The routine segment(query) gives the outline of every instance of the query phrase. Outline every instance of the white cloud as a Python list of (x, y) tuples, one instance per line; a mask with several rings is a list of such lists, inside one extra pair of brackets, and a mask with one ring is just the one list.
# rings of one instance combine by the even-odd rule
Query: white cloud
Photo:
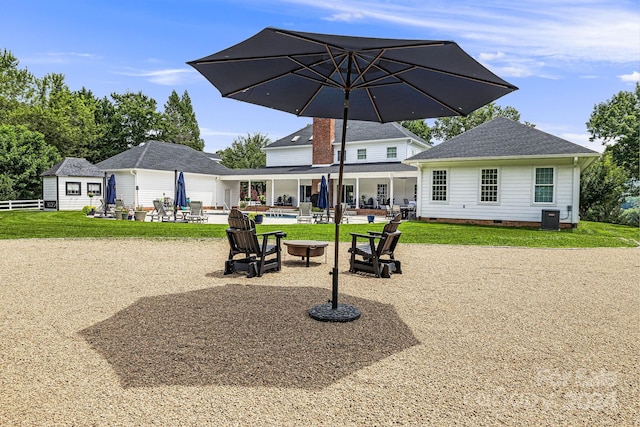
[(433, 35), (424, 38), (454, 38), (466, 49), (484, 50), (488, 48), (501, 52), (550, 59), (547, 63), (565, 61), (605, 61), (615, 63), (627, 63), (636, 61), (640, 45), (640, 11), (632, 1), (611, 2), (607, 0), (578, 1), (568, 0), (524, 2), (505, 2), (501, 0), (489, 0), (481, 5), (468, 0), (459, 0), (453, 8), (450, 3), (435, 1), (427, 2), (415, 0), (407, 0), (401, 5), (394, 1), (382, 0), (317, 1), (313, 0), (280, 0), (286, 3), (294, 3), (326, 11), (330, 20), (383, 22), (421, 28)]
[(191, 77), (195, 75), (195, 71), (188, 69), (164, 69), (166, 70), (144, 71), (138, 71), (134, 70), (130, 71), (118, 71), (113, 73), (115, 74), (136, 77), (142, 77), (147, 78), (148, 81), (152, 83), (167, 86), (174, 86), (183, 83)]
[(479, 56), (479, 60), (483, 62), (489, 62), (495, 60), (504, 58), (505, 54), (502, 52), (498, 52), (494, 53), (480, 53)]
[(626, 82), (640, 82), (640, 72), (636, 71), (633, 72), (629, 74), (625, 74), (617, 76), (621, 81)]
[(592, 141), (589, 140), (590, 135), (587, 133), (572, 133), (568, 132), (566, 133), (562, 133), (558, 135), (559, 137), (567, 140), (574, 143), (598, 152), (602, 153), (606, 147), (604, 146), (600, 140)]
[(200, 127), (200, 132), (202, 136), (225, 136), (236, 137), (245, 133), (244, 131), (233, 132), (225, 131), (219, 131), (204, 127)]
[(92, 53), (80, 52), (48, 52), (44, 53), (36, 53), (35, 56), (23, 59), (25, 63), (36, 64), (63, 64), (71, 62), (78, 59), (93, 60), (101, 58), (101, 56)]

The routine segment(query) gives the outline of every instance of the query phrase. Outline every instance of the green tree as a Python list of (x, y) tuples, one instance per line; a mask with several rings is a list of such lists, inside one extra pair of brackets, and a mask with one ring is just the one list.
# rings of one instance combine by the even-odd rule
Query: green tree
[(398, 123), (416, 135), (420, 137), (430, 145), (432, 145), (431, 136), (431, 129), (424, 119), (420, 120), (414, 120), (402, 121)]
[(640, 135), (640, 83), (636, 83), (635, 91), (621, 91), (610, 99), (595, 106), (589, 120), (586, 124), (588, 130), (591, 135), (590, 140), (601, 139), (606, 146), (605, 151), (611, 153), (613, 161), (627, 171), (630, 177), (636, 180), (640, 179), (639, 172), (639, 161), (640, 151), (639, 147)]
[(7, 123), (9, 114), (17, 108), (21, 104), (30, 102), (34, 92), (34, 88), (35, 78), (28, 70), (19, 68), (19, 61), (10, 51), (3, 49), (0, 53), (0, 123)]
[(23, 110), (19, 123), (26, 125), (32, 130), (42, 133), (48, 145), (55, 146), (62, 157), (90, 157), (92, 147), (96, 139), (100, 136), (92, 104), (79, 93), (71, 91), (64, 81), (64, 76), (60, 74), (50, 74), (38, 81), (36, 100), (30, 107)]
[(23, 199), (33, 199), (42, 197), (42, 182), (40, 174), (61, 159), (56, 149), (46, 143), (42, 134), (30, 130), (23, 126), (5, 125), (0, 125), (0, 170), (4, 171), (0, 181), (0, 200)]
[(164, 106), (164, 112), (162, 116), (162, 129), (160, 137), (162, 141), (186, 145), (200, 151), (204, 149), (204, 142), (200, 137), (200, 131), (188, 92), (185, 90), (181, 99), (174, 89)]
[(221, 164), (229, 168), (235, 169), (242, 168), (258, 168), (266, 166), (266, 155), (261, 149), (271, 142), (268, 137), (259, 133), (247, 134), (247, 137), (240, 136), (234, 140), (231, 146), (225, 149), (216, 152), (221, 158)]
[(115, 110), (110, 120), (112, 127), (114, 141), (112, 141), (117, 147), (117, 152), (121, 152), (133, 146), (137, 146), (150, 139), (157, 138), (160, 133), (161, 125), (161, 115), (156, 109), (157, 104), (155, 100), (145, 95), (141, 92), (136, 93), (128, 92), (124, 94), (112, 93), (111, 96)]
[(580, 204), (580, 214), (581, 218), (589, 221), (610, 222), (616, 222), (619, 216), (625, 192), (625, 184), (628, 180), (628, 174), (625, 169), (615, 164), (611, 153), (604, 153), (599, 159), (582, 172), (581, 177)]
[[(437, 119), (434, 124), (431, 130), (431, 138), (442, 141), (450, 139), (471, 129), (481, 124), (498, 117), (505, 117), (516, 121), (520, 121), (520, 114), (514, 107), (508, 106), (503, 108), (494, 103), (490, 103), (474, 111), (467, 116), (445, 117)], [(533, 127), (531, 123), (525, 122), (526, 125)]]

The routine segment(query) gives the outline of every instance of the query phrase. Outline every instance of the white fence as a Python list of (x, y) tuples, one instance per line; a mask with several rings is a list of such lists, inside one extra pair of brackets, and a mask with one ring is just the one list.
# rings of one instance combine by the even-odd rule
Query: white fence
[(18, 200), (0, 201), (0, 210), (6, 210), (29, 209), (40, 210), (44, 209), (44, 200), (36, 199), (38, 200)]

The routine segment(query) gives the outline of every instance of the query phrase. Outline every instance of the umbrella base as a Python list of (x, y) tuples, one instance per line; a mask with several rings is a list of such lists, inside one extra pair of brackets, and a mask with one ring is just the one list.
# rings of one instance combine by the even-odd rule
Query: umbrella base
[(318, 321), (331, 322), (348, 322), (353, 321), (359, 318), (361, 314), (357, 307), (345, 304), (338, 304), (337, 308), (333, 310), (331, 302), (326, 304), (318, 305), (311, 308), (309, 312), (310, 317)]

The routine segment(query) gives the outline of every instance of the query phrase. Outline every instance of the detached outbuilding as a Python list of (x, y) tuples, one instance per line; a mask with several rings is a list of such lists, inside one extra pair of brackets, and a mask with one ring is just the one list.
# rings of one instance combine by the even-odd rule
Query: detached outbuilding
[(425, 221), (526, 226), (553, 228), (576, 226), (579, 221), (580, 172), (600, 156), (597, 152), (504, 117), (500, 117), (480, 125), (468, 131), (405, 160), (405, 163), (418, 167), (418, 217)]
[(44, 210), (80, 210), (85, 206), (91, 205), (96, 206), (96, 202), (101, 199), (104, 189), (104, 172), (84, 158), (66, 158), (41, 174), (43, 181)]

